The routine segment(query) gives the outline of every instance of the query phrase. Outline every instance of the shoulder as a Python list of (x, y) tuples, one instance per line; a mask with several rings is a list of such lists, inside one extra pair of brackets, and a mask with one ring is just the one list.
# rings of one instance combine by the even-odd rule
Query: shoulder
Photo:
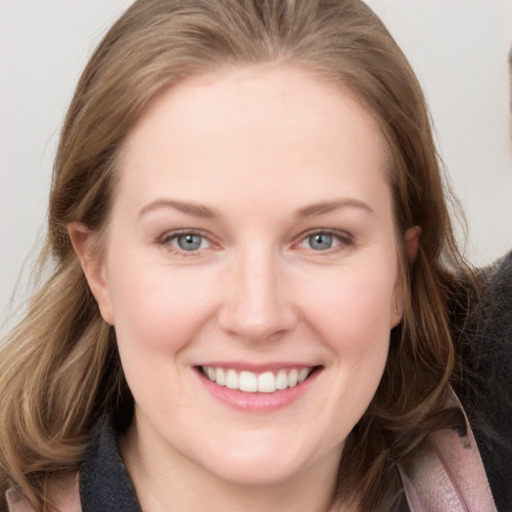
[(477, 383), (483, 390), (487, 390), (500, 400), (501, 408), (506, 412), (512, 388), (512, 252), (480, 272), (483, 285), (483, 290), (479, 300), (470, 305), (465, 326), (462, 330), (456, 342), (461, 364), (463, 378), (471, 384)]
[(507, 335), (512, 334), (512, 251), (492, 265), (483, 270), (483, 277), (485, 285), (481, 311), (479, 313), (481, 316), (481, 324), (486, 328), (496, 333), (498, 337), (503, 338)]
[[(52, 483), (49, 492), (55, 501), (55, 508), (60, 512), (81, 512), (81, 507), (79, 493), (78, 472), (65, 479)], [(14, 488), (10, 488), (6, 495), (7, 507), (6, 512), (36, 512), (36, 510), (23, 495), (22, 495)]]
[(488, 267), (484, 271), (490, 278), (490, 279), (494, 284), (503, 285), (510, 290), (512, 286), (512, 251)]
[(484, 286), (482, 295), (470, 308), (465, 326), (457, 337), (456, 346), (460, 364), (460, 369), (454, 381), (453, 385), (466, 411), (477, 441), (496, 501), (499, 510), (512, 510), (512, 487), (510, 483), (510, 469), (512, 465), (512, 252), (479, 272)]
[[(453, 315), (465, 318), (464, 326), (456, 337), (456, 347), (463, 357), (462, 364), (464, 369), (477, 369), (482, 370), (486, 365), (497, 366), (508, 363), (512, 361), (512, 251), (504, 257), (487, 267), (478, 271), (482, 286), (482, 291), (477, 301), (462, 298), (459, 309), (469, 309), (469, 311), (453, 311)], [(508, 379), (510, 376), (508, 371), (496, 376)], [(463, 296), (464, 292), (462, 290), (457, 296)]]
[[(117, 512), (121, 510), (125, 512), (140, 512), (134, 489), (119, 452), (117, 442), (117, 434), (108, 418), (102, 418), (95, 427), (90, 436), (79, 471), (67, 479), (52, 483), (49, 492), (56, 504), (56, 509), (60, 512)], [(36, 512), (36, 510), (20, 492), (13, 488), (7, 492), (7, 511), (0, 508), (0, 512)]]

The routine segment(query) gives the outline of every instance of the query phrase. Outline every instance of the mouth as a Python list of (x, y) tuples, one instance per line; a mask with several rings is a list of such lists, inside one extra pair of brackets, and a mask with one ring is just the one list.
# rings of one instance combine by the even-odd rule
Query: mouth
[(219, 386), (245, 393), (265, 393), (269, 394), (288, 389), (297, 387), (312, 376), (315, 373), (320, 370), (320, 366), (289, 368), (284, 368), (273, 371), (255, 372), (243, 370), (241, 371), (236, 369), (210, 366), (199, 366), (197, 368), (205, 378)]

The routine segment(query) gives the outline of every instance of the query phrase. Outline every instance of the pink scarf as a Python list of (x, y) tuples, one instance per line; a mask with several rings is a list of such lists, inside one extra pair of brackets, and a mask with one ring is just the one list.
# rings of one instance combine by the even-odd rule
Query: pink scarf
[[(468, 430), (466, 437), (461, 437), (454, 430), (443, 430), (432, 433), (429, 438), (434, 450), (417, 456), (408, 472), (399, 467), (407, 499), (411, 512), (497, 512), (496, 508), (476, 442), (466, 416), (466, 422)], [(461, 404), (452, 389), (448, 405), (458, 407), (463, 411)]]

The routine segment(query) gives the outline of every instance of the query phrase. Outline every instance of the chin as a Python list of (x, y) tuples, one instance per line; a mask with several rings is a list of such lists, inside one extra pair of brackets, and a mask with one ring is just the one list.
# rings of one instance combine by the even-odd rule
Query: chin
[(217, 445), (204, 465), (208, 471), (223, 480), (231, 484), (243, 486), (270, 486), (292, 480), (319, 463), (318, 450), (308, 449), (299, 440), (292, 442), (289, 433), (286, 440), (279, 436), (273, 439), (265, 438), (241, 441), (237, 443), (230, 442), (229, 445), (224, 445), (220, 454)]
[(301, 464), (287, 463), (281, 459), (277, 460), (275, 457), (271, 459), (259, 460), (249, 460), (245, 458), (227, 461), (223, 465), (217, 464), (208, 468), (209, 472), (214, 475), (219, 479), (231, 485), (246, 487), (270, 487), (287, 481), (291, 481), (302, 472), (303, 468)]

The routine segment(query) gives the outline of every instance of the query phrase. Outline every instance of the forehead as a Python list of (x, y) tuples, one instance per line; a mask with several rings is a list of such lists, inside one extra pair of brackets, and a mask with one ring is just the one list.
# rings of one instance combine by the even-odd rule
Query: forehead
[(233, 191), (245, 188), (251, 179), (258, 178), (252, 185), (269, 190), (286, 182), (300, 198), (317, 189), (319, 194), (342, 177), (354, 189), (348, 192), (356, 194), (372, 180), (387, 181), (388, 152), (387, 146), (373, 117), (343, 88), (321, 80), (298, 68), (258, 67), (228, 69), (187, 79), (162, 92), (145, 111), (127, 138), (120, 162), (121, 184), (128, 183), (137, 195), (156, 193), (151, 184), (181, 193), (192, 187), (197, 190), (201, 183), (219, 191), (225, 183)]

